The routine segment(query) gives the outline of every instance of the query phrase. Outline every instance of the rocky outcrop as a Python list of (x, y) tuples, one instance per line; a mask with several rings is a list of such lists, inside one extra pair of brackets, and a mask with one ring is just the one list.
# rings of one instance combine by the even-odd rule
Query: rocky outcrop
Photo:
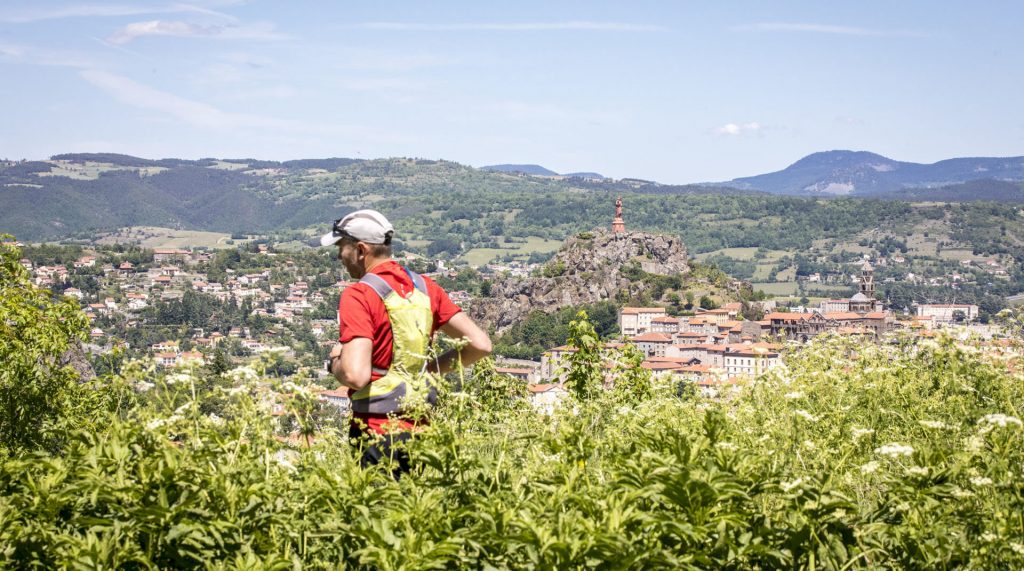
[(623, 301), (641, 296), (652, 286), (637, 277), (643, 273), (661, 275), (673, 275), (690, 273), (686, 247), (678, 237), (635, 232), (612, 233), (602, 229), (571, 237), (544, 267), (541, 276), (503, 280), (499, 279), (492, 285), (490, 296), (475, 303), (470, 311), (476, 320), (493, 326), (499, 332), (524, 319), (532, 310), (555, 311), (563, 307), (618, 299)]

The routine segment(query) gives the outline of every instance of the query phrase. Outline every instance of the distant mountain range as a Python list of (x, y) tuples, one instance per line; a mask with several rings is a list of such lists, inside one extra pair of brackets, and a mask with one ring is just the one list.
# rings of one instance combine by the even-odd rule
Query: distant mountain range
[[(891, 194), (929, 199), (932, 194), (946, 196), (953, 200), (975, 199), (1002, 200), (1024, 200), (1024, 193), (1018, 183), (1016, 194), (1005, 183), (1017, 183), (1024, 181), (1024, 157), (990, 158), (957, 158), (926, 164), (896, 161), (874, 153), (859, 151), (836, 150), (808, 155), (781, 171), (722, 182), (714, 185), (779, 194), (806, 196), (880, 196)], [(979, 183), (934, 193), (925, 190), (985, 180), (992, 183)], [(961, 194), (968, 191), (973, 192), (974, 196)]]
[(539, 165), (533, 164), (500, 164), (480, 167), (480, 170), (495, 172), (514, 173), (535, 176), (559, 176), (601, 180), (607, 178), (602, 175), (594, 172), (576, 172), (560, 174), (556, 172)]
[[(336, 158), (272, 161), (253, 159), (145, 159), (121, 154), (97, 153), (57, 155), (46, 161), (0, 161), (0, 230), (33, 241), (74, 236), (94, 236), (98, 231), (134, 226), (155, 226), (236, 233), (262, 233), (323, 223), (324, 212), (334, 212), (417, 195), (448, 196), (452, 193), (531, 193), (541, 196), (573, 191), (672, 195), (781, 194), (814, 197), (852, 196), (912, 201), (950, 201), (987, 200), (1024, 203), (1024, 158), (957, 158), (929, 165), (901, 162), (867, 152), (832, 151), (812, 154), (781, 171), (717, 184), (670, 185), (634, 178), (608, 179), (590, 171), (559, 175), (539, 165), (495, 165), (478, 169), (450, 161), (396, 158), (368, 160)], [(501, 173), (520, 173), (524, 176), (507, 176)]]

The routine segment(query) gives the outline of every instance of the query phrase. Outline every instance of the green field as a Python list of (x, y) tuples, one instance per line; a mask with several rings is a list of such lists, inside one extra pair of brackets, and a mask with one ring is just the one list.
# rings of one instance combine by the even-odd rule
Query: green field
[(149, 176), (167, 170), (163, 167), (124, 167), (106, 163), (88, 162), (78, 163), (51, 162), (52, 167), (50, 172), (41, 173), (37, 176), (54, 176), (65, 177), (77, 180), (97, 180), (102, 172), (124, 170), (137, 171), (142, 176)]
[(167, 228), (142, 226), (124, 228), (108, 234), (96, 240), (96, 244), (135, 244), (145, 248), (231, 248), (249, 240), (231, 240), (230, 234), (213, 232), (185, 230), (179, 230)]
[(973, 253), (972, 249), (945, 249), (940, 252), (939, 257), (943, 259), (960, 261), (973, 259), (977, 257)]
[[(754, 247), (737, 247), (735, 248), (726, 248), (697, 254), (692, 257), (699, 261), (703, 261), (709, 257), (721, 254), (737, 260), (748, 261), (754, 260), (758, 248)], [(760, 260), (766, 262), (773, 262), (791, 253), (783, 250), (768, 250), (765, 257)]]
[(462, 256), (463, 260), (471, 266), (478, 267), (485, 265), (496, 258), (511, 254), (517, 257), (524, 258), (535, 252), (548, 253), (556, 251), (562, 245), (561, 241), (530, 236), (525, 243), (512, 243), (504, 248), (475, 248), (468, 251)]
[(791, 296), (796, 294), (798, 290), (798, 284), (795, 282), (762, 282), (758, 283), (753, 283), (752, 285), (755, 291), (759, 290), (769, 295), (776, 296)]

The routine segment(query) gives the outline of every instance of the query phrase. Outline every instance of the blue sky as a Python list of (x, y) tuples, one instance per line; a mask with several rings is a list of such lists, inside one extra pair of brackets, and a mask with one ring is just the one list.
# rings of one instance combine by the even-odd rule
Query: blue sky
[(279, 160), (335, 156), (366, 158), (404, 156), (447, 159), (476, 166), (499, 163), (538, 163), (559, 172), (596, 171), (611, 177), (637, 177), (672, 183), (723, 180), (777, 170), (812, 152), (833, 149), (869, 150), (900, 160), (931, 162), (956, 156), (1024, 156), (1024, 42), (1020, 38), (1024, 2), (642, 2), (290, 2), (209, 0), (174, 2), (126, 1), (120, 3), (6, 2), (0, 8), (0, 71), (3, 75), (0, 157), (37, 159), (64, 152), (120, 152), (149, 158), (250, 157)]

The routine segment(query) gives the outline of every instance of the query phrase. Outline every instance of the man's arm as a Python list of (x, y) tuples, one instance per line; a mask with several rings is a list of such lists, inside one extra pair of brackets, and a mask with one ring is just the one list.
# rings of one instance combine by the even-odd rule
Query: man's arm
[(463, 366), (468, 366), (489, 355), (493, 349), (489, 336), (463, 311), (453, 316), (440, 330), (453, 339), (464, 339), (468, 341), (467, 345), (460, 349), (451, 349), (434, 362), (430, 362), (427, 367), (428, 371), (444, 374), (454, 369), (457, 362), (460, 358)]
[(372, 340), (362, 337), (355, 337), (343, 345), (339, 343), (331, 353), (331, 372), (340, 383), (349, 388), (359, 390), (368, 384), (371, 378)]

